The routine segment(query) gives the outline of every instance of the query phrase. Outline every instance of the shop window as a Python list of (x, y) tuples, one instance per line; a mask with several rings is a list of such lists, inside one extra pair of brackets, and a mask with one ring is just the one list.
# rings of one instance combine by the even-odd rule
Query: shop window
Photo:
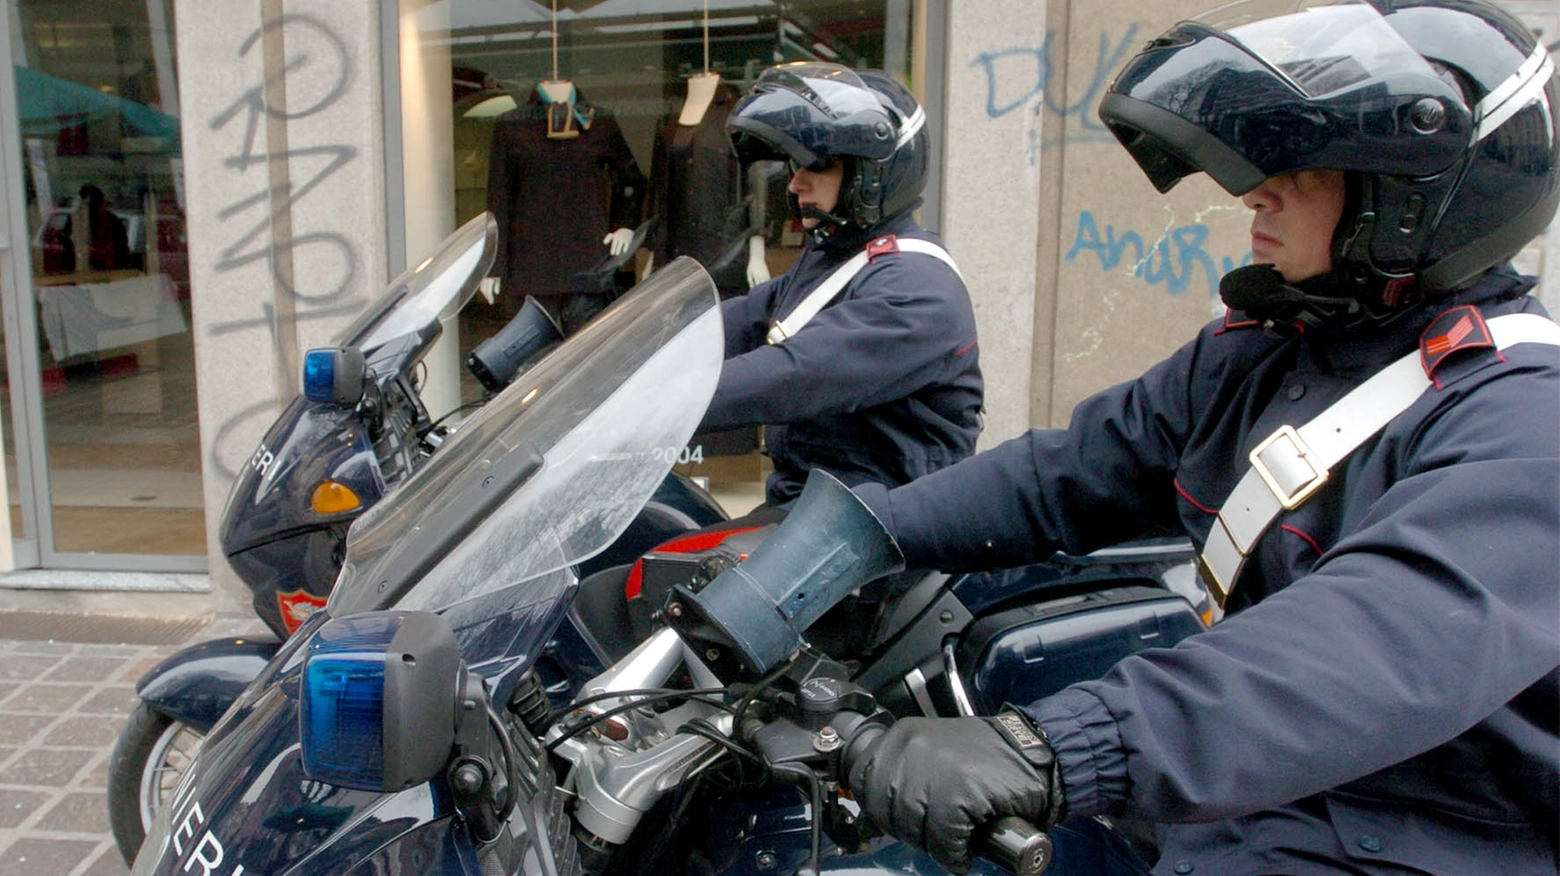
[[(708, 268), (723, 297), (746, 292), (753, 276), (780, 276), (799, 254), (804, 239), (788, 208), (784, 165), (740, 167), (722, 127), (732, 107), (766, 67), (790, 60), (825, 60), (882, 70), (909, 82), (910, 4), (902, 0), (781, 2), (674, 0), (494, 4), (483, 0), (450, 0), (409, 18), (420, 42), (448, 53), (453, 93), (454, 199), (456, 224), (488, 209), (497, 217), (501, 236), (498, 262), (487, 285), (495, 303), (469, 309), (462, 322), (462, 345), (468, 349), (506, 323), (527, 295), (537, 297), (570, 331), (657, 266), (684, 255)], [(735, 513), (761, 500), (763, 470), (758, 429), (695, 436), (686, 472), (707, 479), (719, 497), (723, 488), (735, 489)]]

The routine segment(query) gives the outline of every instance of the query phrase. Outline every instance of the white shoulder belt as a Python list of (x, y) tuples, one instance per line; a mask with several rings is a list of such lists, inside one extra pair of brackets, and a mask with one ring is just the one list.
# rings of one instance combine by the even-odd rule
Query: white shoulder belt
[[(1200, 562), (1201, 577), (1220, 607), (1224, 604), (1255, 544), (1281, 511), (1295, 509), (1327, 481), (1330, 469), (1415, 402), (1431, 384), (1417, 349), (1365, 381), (1325, 411), (1298, 429), (1285, 424), (1255, 447), (1250, 455), (1251, 466), (1225, 501), (1210, 532)], [(1520, 343), (1560, 344), (1560, 325), (1538, 314), (1511, 314), (1487, 320), (1492, 340), (1499, 350)]]
[[(791, 337), (804, 326), (842, 290), (870, 261), (869, 252), (863, 251), (844, 262), (807, 295), (799, 305), (786, 317), (771, 324), (766, 340), (770, 344), (777, 344)], [(929, 241), (911, 238), (897, 238), (897, 247), (900, 252), (914, 252), (934, 256), (946, 264), (963, 280), (962, 274), (949, 253), (942, 247)]]

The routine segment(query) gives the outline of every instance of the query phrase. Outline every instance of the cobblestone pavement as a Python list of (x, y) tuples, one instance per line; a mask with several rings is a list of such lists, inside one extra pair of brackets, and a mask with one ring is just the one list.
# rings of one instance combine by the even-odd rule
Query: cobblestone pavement
[(106, 804), (108, 763), (113, 744), (135, 702), (134, 682), (176, 646), (78, 644), (52, 641), (0, 641), (0, 876), (124, 876), (129, 873), (110, 834)]

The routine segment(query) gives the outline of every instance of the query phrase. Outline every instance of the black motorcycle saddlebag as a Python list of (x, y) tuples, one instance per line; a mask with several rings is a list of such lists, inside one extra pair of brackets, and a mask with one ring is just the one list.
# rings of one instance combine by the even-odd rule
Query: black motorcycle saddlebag
[(1028, 704), (1077, 681), (1098, 678), (1121, 658), (1151, 647), (1168, 647), (1205, 628), (1190, 604), (1179, 595), (1154, 586), (1127, 585), (1001, 610), (974, 620), (958, 646), (958, 663), (976, 714), (993, 714), (1005, 703)]

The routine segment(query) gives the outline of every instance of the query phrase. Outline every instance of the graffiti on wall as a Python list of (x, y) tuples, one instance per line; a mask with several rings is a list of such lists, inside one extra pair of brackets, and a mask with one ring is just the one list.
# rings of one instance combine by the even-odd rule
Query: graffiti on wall
[(1000, 118), (1022, 109), (1064, 120), (1076, 120), (1078, 129), (1063, 124), (1063, 135), (1040, 140), (1031, 148), (1030, 161), (1038, 161), (1038, 151), (1068, 142), (1115, 143), (1114, 138), (1094, 114), (1094, 109), (1113, 75), (1137, 41), (1138, 24), (1132, 23), (1118, 39), (1106, 33), (1099, 34), (1094, 53), (1092, 74), (1075, 100), (1069, 101), (1066, 95), (1056, 93), (1059, 81), (1053, 50), (1056, 32), (1049, 29), (1040, 46), (1016, 46), (978, 54), (969, 66), (983, 72), (987, 90), (986, 113), (991, 118)]
[[(1059, 131), (1059, 135), (1033, 136), (1027, 157), (1031, 164), (1038, 163), (1042, 151), (1062, 145), (1106, 144), (1117, 149), (1116, 140), (1094, 112), (1113, 76), (1139, 43), (1140, 23), (1129, 23), (1119, 35), (1101, 31), (1092, 44), (1078, 39), (1068, 49), (1075, 58), (1082, 52), (1091, 52), (1082, 64), (1074, 63), (1072, 69), (1089, 71), (1075, 90), (1059, 76), (1059, 59), (1055, 46), (1059, 36), (1052, 28), (1039, 46), (1015, 46), (978, 53), (968, 66), (981, 72), (986, 88), (986, 116), (996, 120), (1020, 111), (1046, 117), (1046, 125), (1031, 125), (1033, 131)], [(1250, 262), (1251, 254), (1216, 256), (1207, 249), (1210, 231), (1201, 218), (1210, 212), (1242, 209), (1233, 203), (1208, 207), (1189, 223), (1168, 222), (1158, 230), (1120, 229), (1110, 222), (1102, 222), (1090, 208), (1076, 212), (1073, 240), (1064, 257), (1070, 263), (1082, 256), (1096, 260), (1103, 272), (1117, 271), (1175, 296), (1203, 288), (1216, 301), (1219, 277), (1236, 266)]]
[[(359, 310), (363, 303), (352, 284), (360, 269), (358, 251), (349, 236), (328, 230), (294, 231), (294, 210), (306, 209), (320, 197), (321, 186), (357, 158), (357, 147), (343, 142), (297, 142), (287, 122), (327, 113), (342, 102), (354, 77), (352, 58), (343, 39), (321, 20), (305, 14), (284, 14), (258, 27), (236, 46), (239, 61), (262, 60), (266, 80), (241, 92), (207, 123), (208, 129), (234, 143), (223, 164), (240, 174), (246, 186), (216, 210), (213, 233), (225, 240), (214, 269), (219, 276), (263, 261), (268, 267), (274, 293), (270, 299), (255, 297), (253, 314), (213, 324), (207, 331), (217, 337), (266, 330), (270, 347), (282, 351), (282, 363), (296, 366), (296, 325), (302, 321), (337, 317)], [(231, 413), (218, 425), (207, 462), (223, 477), (233, 477), (236, 469), (224, 460), (246, 460), (253, 448), (236, 445), (248, 424), (274, 416), (278, 400), (270, 398)], [(294, 267), (301, 260), (308, 265), (302, 277)]]
[[(1131, 277), (1174, 296), (1182, 296), (1190, 290), (1206, 291), (1211, 301), (1218, 302), (1218, 283), (1223, 274), (1251, 262), (1250, 252), (1237, 259), (1227, 256), (1214, 256), (1206, 247), (1210, 231), (1204, 220), (1210, 212), (1238, 210), (1234, 205), (1208, 207), (1194, 215), (1190, 221), (1177, 224), (1173, 210), (1156, 238), (1148, 242), (1134, 230), (1119, 231), (1109, 223), (1101, 224), (1090, 210), (1080, 210), (1074, 239), (1064, 257), (1069, 263), (1081, 258), (1097, 261), (1102, 272), (1114, 272)], [(1102, 319), (1082, 331), (1081, 349), (1061, 354), (1062, 361), (1078, 361), (1094, 355), (1105, 345), (1103, 327), (1123, 292), (1114, 286), (1102, 296), (1099, 309)]]
[(1203, 282), (1197, 289), (1206, 289), (1210, 297), (1217, 297), (1219, 278), (1230, 270), (1250, 262), (1250, 252), (1238, 260), (1226, 255), (1216, 258), (1205, 248), (1209, 235), (1209, 228), (1202, 220), (1208, 212), (1238, 209), (1233, 206), (1208, 208), (1185, 224), (1168, 223), (1150, 244), (1138, 232), (1131, 230), (1120, 232), (1108, 223), (1102, 227), (1091, 211), (1086, 209), (1079, 212), (1075, 238), (1064, 259), (1072, 263), (1082, 254), (1094, 257), (1104, 272), (1117, 271), (1138, 279), (1151, 286), (1161, 287), (1173, 296), (1183, 296), (1199, 279)]

